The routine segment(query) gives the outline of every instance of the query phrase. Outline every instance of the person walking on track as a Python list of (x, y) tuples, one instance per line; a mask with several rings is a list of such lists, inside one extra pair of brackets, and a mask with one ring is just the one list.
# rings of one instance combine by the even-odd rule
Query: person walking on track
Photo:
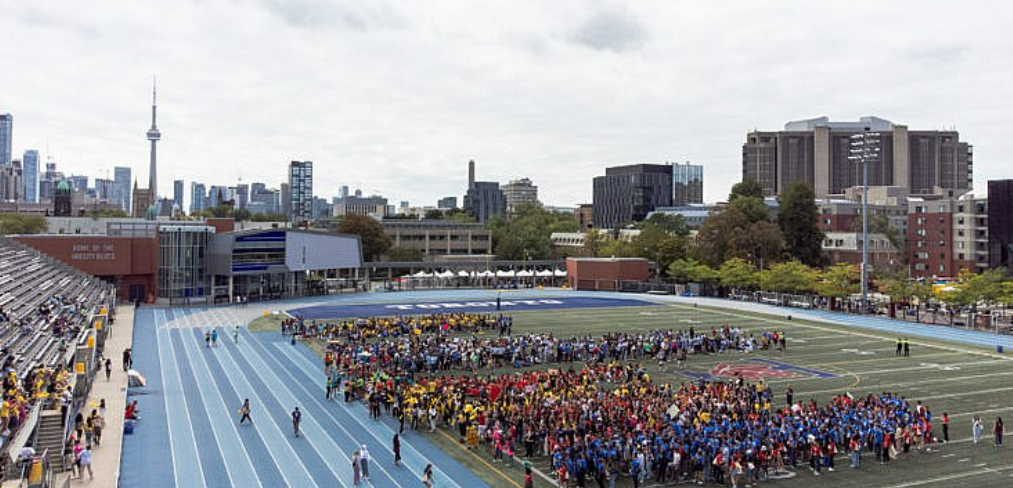
[(399, 466), (401, 461), (401, 444), (399, 436), (396, 432), (393, 437), (392, 444), (393, 451), (394, 455), (394, 462), (395, 466)]
[(294, 432), (294, 437), (299, 437), (301, 417), (301, 413), (298, 406), (296, 406), (291, 415), (292, 416), (292, 420)]
[(239, 411), (241, 415), (240, 422), (241, 426), (248, 419), (252, 425), (252, 419), (250, 416), (250, 408), (249, 399), (245, 399), (243, 404)]

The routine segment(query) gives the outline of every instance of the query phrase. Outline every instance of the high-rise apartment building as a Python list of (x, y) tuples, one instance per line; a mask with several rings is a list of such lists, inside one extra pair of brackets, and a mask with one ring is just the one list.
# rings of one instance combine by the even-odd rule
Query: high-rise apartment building
[(290, 207), (290, 218), (292, 222), (311, 219), (313, 211), (313, 165), (312, 161), (291, 161), (289, 168)]
[(1005, 267), (1013, 272), (1013, 179), (988, 181), (988, 193), (987, 202), (988, 208), (992, 210), (988, 214), (988, 224), (989, 236), (988, 240), (989, 258), (989, 266), (993, 268)]
[(13, 122), (13, 117), (10, 113), (0, 114), (0, 166), (6, 167), (11, 165), (12, 159)]
[(185, 210), (184, 209), (184, 180), (174, 180), (173, 185), (173, 205), (181, 211)]
[(114, 201), (113, 196), (114, 181), (109, 179), (97, 178), (94, 181), (94, 195), (97, 201), (108, 204)]
[(880, 133), (880, 156), (868, 164), (868, 186), (906, 186), (912, 195), (931, 194), (934, 187), (956, 190), (970, 190), (973, 176), (972, 145), (960, 140), (958, 131), (910, 130), (905, 126), (872, 116), (854, 122), (832, 122), (826, 117), (786, 123), (783, 131), (756, 131), (748, 133), (742, 152), (742, 177), (760, 182), (766, 196), (778, 195), (794, 181), (803, 181), (813, 188), (817, 197), (842, 194), (845, 188), (862, 185), (862, 163), (849, 158), (851, 149), (851, 136), (867, 131)]
[(596, 228), (614, 229), (621, 225), (642, 220), (655, 208), (672, 206), (672, 167), (664, 164), (636, 164), (606, 168), (605, 176), (595, 177), (593, 181), (593, 223)]
[(687, 163), (683, 164), (677, 163), (672, 164), (673, 195), (672, 200), (673, 206), (683, 206), (691, 204), (703, 204), (703, 166)]
[(13, 160), (10, 165), (0, 166), (0, 201), (5, 202), (15, 202), (23, 200), (22, 194), (24, 186), (22, 178), (22, 173), (21, 162), (18, 160)]
[(911, 277), (937, 277), (956, 278), (962, 270), (980, 272), (989, 268), (989, 234), (988, 201), (962, 191), (941, 189), (932, 195), (912, 196), (908, 198), (908, 248)]
[(121, 207), (125, 211), (130, 215), (132, 210), (131, 199), (131, 183), (132, 181), (131, 168), (127, 167), (114, 167), (114, 183), (113, 198)]
[(473, 216), (479, 223), (483, 223), (490, 218), (496, 215), (503, 215), (506, 211), (506, 199), (497, 182), (481, 182), (475, 181), (475, 162), (471, 160), (468, 167), (468, 189), (464, 198), (463, 209)]
[(512, 214), (522, 205), (528, 204), (533, 205), (539, 205), (537, 194), (538, 187), (534, 185), (529, 178), (523, 178), (516, 180), (512, 180), (501, 188), (506, 200), (507, 212)]
[(190, 214), (195, 214), (200, 212), (207, 208), (206, 201), (207, 196), (206, 192), (206, 188), (203, 183), (191, 182)]
[(72, 190), (78, 192), (82, 192), (86, 191), (89, 185), (88, 182), (88, 176), (84, 175), (71, 175), (69, 178), (71, 184)]
[(25, 202), (36, 203), (39, 201), (38, 196), (39, 170), (39, 155), (37, 150), (29, 149), (24, 152), (22, 160), (22, 175), (24, 186), (23, 198)]

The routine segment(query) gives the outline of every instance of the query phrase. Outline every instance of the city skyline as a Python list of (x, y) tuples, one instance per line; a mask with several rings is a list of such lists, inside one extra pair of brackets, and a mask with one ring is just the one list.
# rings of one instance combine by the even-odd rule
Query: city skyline
[[(120, 8), (14, 4), (0, 26), (14, 38), (40, 28), (48, 40), (28, 49), (8, 43), (0, 51), (11, 65), (33, 66), (33, 70), (13, 70), (5, 80), (2, 113), (14, 114), (13, 155), (37, 148), (43, 161), (51, 154), (66, 174), (105, 175), (115, 166), (128, 166), (142, 183), (150, 148), (143, 131), (150, 116), (151, 74), (159, 75), (160, 126), (169, 133), (159, 145), (160, 194), (170, 194), (173, 179), (217, 184), (262, 181), (276, 187), (287, 178), (283, 168), (291, 160), (313, 160), (317, 166), (315, 193), (330, 198), (344, 185), (423, 205), (434, 205), (440, 196), (464, 196), (467, 184), (459, 168), (472, 158), (483, 168), (484, 180), (503, 182), (527, 176), (540, 187), (540, 199), (550, 205), (571, 205), (591, 201), (591, 179), (607, 166), (685, 160), (705, 166), (705, 201), (721, 200), (741, 175), (741, 136), (750, 130), (775, 130), (788, 121), (823, 116), (846, 121), (873, 114), (925, 129), (955, 128), (975, 146), (975, 194), (983, 194), (987, 179), (1004, 178), (1005, 155), (1013, 149), (1002, 125), (1011, 67), (988, 60), (1002, 59), (1013, 43), (1003, 32), (1012, 7), (999, 2), (970, 4), (954, 19), (947, 3), (876, 5), (877, 18), (891, 19), (888, 30), (853, 6), (794, 4), (792, 16), (746, 8), (750, 4), (576, 2), (547, 6), (537, 3), (513, 3), (510, 13), (493, 8), (475, 12), (444, 4), (319, 4), (186, 5), (157, 19), (139, 14), (143, 6), (126, 3)], [(944, 40), (923, 27), (946, 17), (951, 35)], [(68, 91), (67, 81), (87, 71), (94, 82)], [(130, 63), (140, 51), (161, 54)], [(93, 26), (121, 24), (125, 29), (102, 31)], [(181, 34), (194, 42), (178, 43)]]

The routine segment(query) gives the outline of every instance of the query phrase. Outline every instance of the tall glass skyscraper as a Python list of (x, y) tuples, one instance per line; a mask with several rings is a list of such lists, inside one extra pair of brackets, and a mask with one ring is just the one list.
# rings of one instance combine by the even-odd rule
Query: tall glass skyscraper
[(182, 211), (184, 210), (184, 180), (174, 180), (173, 193), (173, 201), (174, 205)]
[(190, 214), (195, 214), (200, 212), (207, 208), (206, 201), (207, 194), (205, 185), (203, 183), (191, 182), (191, 197)]
[(703, 204), (703, 165), (672, 163), (673, 198), (672, 206), (683, 206), (689, 204)]
[(24, 201), (36, 204), (39, 200), (38, 195), (39, 166), (39, 155), (37, 150), (29, 149), (24, 152), (22, 161), (23, 169), (24, 195)]
[(114, 200), (120, 204), (121, 208), (129, 214), (131, 214), (131, 200), (132, 196), (131, 191), (131, 168), (127, 167), (114, 167), (114, 181), (113, 196)]
[(0, 114), (0, 166), (10, 166), (12, 162), (12, 142), (13, 118), (11, 114), (8, 113), (4, 114)]

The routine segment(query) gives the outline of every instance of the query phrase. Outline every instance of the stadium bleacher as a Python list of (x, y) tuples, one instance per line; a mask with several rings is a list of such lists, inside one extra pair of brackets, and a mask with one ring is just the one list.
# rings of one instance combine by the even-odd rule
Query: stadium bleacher
[[(113, 298), (110, 285), (10, 239), (0, 236), (0, 357), (3, 367), (2, 375), (6, 379), (12, 372), (20, 383), (42, 368), (54, 370), (69, 368), (70, 355), (88, 334), (89, 318)], [(5, 432), (3, 440), (5, 450), (16, 435), (17, 431)]]

